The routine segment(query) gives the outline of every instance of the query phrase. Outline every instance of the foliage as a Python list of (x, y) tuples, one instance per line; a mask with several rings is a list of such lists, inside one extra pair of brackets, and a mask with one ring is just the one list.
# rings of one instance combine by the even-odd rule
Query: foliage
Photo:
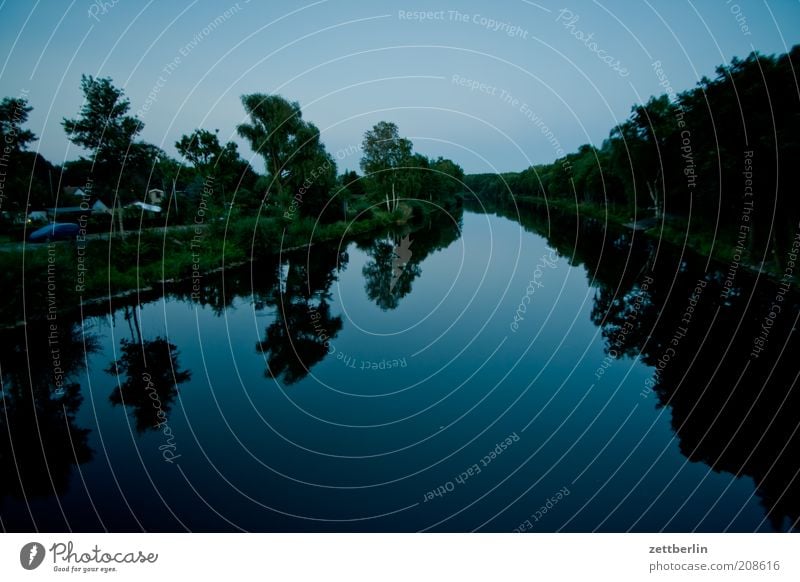
[(95, 78), (90, 75), (82, 75), (81, 86), (84, 96), (84, 101), (78, 117), (73, 119), (64, 118), (62, 124), (70, 140), (75, 144), (90, 151), (95, 175), (99, 186), (107, 191), (116, 191), (116, 185), (122, 180), (120, 175), (130, 155), (138, 162), (149, 154), (149, 147), (144, 146), (131, 151), (136, 136), (142, 131), (143, 123), (135, 117), (127, 115), (130, 108), (130, 101), (125, 97), (122, 90), (114, 86), (110, 78)]
[(454, 161), (440, 157), (433, 161), (421, 154), (413, 152), (413, 143), (408, 139), (400, 136), (398, 127), (394, 123), (381, 121), (365, 134), (362, 146), (361, 168), (365, 173), (365, 191), (373, 203), (384, 203), (388, 211), (392, 212), (396, 210), (401, 202), (415, 206), (421, 210), (425, 205), (413, 204), (414, 201), (428, 201), (444, 207), (452, 206), (456, 201), (456, 195), (463, 191), (464, 172)]
[(767, 56), (754, 52), (744, 59), (734, 58), (728, 66), (718, 67), (714, 79), (703, 77), (695, 88), (676, 94), (656, 96), (632, 108), (630, 117), (614, 129), (600, 147), (588, 144), (550, 164), (535, 165), (519, 173), (468, 176), (465, 183), (482, 201), (496, 203), (519, 197), (535, 197), (549, 202), (568, 201), (573, 204), (605, 204), (609, 215), (625, 214), (625, 220), (651, 216), (659, 219), (659, 232), (681, 243), (686, 239), (719, 258), (731, 254), (732, 241), (743, 223), (746, 227), (745, 253), (757, 265), (764, 256), (768, 269), (781, 270), (800, 220), (800, 204), (794, 193), (797, 187), (794, 173), (783, 170), (800, 156), (800, 97), (797, 93), (794, 74), (800, 55), (800, 46), (795, 46), (787, 55)]
[(240, 206), (253, 207), (252, 191), (258, 178), (251, 166), (240, 157), (237, 145), (233, 142), (220, 144), (217, 133), (202, 129), (198, 129), (188, 135), (183, 135), (175, 145), (181, 155), (194, 166), (194, 183), (205, 183), (211, 178), (217, 186), (223, 203), (233, 202), (237, 198)]
[(6, 97), (0, 103), (0, 143), (5, 147), (9, 147), (12, 152), (18, 152), (27, 149), (28, 144), (38, 139), (31, 131), (20, 128), (27, 122), (28, 116), (32, 109), (25, 98), (14, 98)]
[(240, 136), (248, 140), (253, 150), (264, 157), (267, 170), (266, 196), (277, 213), (285, 213), (290, 220), (297, 213), (306, 216), (317, 217), (324, 210), (336, 181), (336, 164), (320, 140), (320, 133), (316, 126), (303, 120), (300, 105), (296, 102), (290, 102), (278, 95), (267, 95), (256, 93), (242, 96), (242, 102), (251, 122), (238, 125), (237, 130)]
[(401, 197), (405, 197), (410, 193), (406, 190), (411, 184), (406, 170), (412, 163), (412, 145), (410, 140), (400, 137), (397, 125), (391, 122), (381, 121), (369, 131), (365, 133), (362, 145), (363, 154), (360, 165), (362, 170), (366, 175), (370, 190), (373, 195), (379, 198), (390, 196), (395, 192)]

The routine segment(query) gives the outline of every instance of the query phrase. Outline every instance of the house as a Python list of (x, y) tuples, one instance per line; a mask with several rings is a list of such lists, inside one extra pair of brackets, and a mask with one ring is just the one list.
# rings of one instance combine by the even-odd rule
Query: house
[(30, 211), (27, 216), (27, 223), (46, 223), (48, 220), (48, 216), (46, 211), (42, 210), (38, 210), (36, 211)]
[(160, 189), (155, 188), (148, 190), (147, 198), (150, 204), (160, 206), (163, 202), (165, 198), (165, 192)]
[(80, 187), (68, 186), (63, 187), (63, 194), (80, 198), (85, 198), (86, 194), (84, 190)]
[(107, 205), (99, 198), (94, 201), (91, 207), (91, 211), (93, 215), (102, 214), (112, 214), (111, 208)]

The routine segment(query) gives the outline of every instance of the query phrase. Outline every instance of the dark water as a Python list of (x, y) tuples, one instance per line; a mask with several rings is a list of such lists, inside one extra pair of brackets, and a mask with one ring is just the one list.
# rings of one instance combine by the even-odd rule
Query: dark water
[[(724, 296), (728, 265), (708, 265), (704, 258), (568, 216), (536, 216), (533, 209), (522, 209), (528, 217), (521, 226), (513, 211), (466, 212), (374, 238), (326, 246), (204, 278), (199, 298), (179, 286), (80, 317), (67, 314), (2, 335), (3, 409), (0, 413), (0, 514), (3, 530), (92, 531), (418, 531), (767, 531), (792, 529), (800, 515), (798, 435), (796, 297), (787, 293), (756, 358), (751, 353), (779, 288), (739, 269), (730, 296)], [(62, 387), (54, 376), (53, 348), (65, 375)], [(406, 248), (411, 258), (405, 266), (395, 264)]]

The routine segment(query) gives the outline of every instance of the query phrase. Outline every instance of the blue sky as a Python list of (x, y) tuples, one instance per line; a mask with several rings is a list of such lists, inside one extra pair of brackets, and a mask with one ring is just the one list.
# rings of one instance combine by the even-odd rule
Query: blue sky
[(713, 76), (715, 66), (755, 49), (767, 54), (785, 51), (800, 40), (800, 1), (579, 1), (562, 3), (509, 0), (498, 2), (409, 2), (326, 0), (313, 2), (200, 0), (167, 2), (120, 0), (67, 2), (59, 0), (24, 1), (0, 0), (0, 96), (16, 96), (25, 90), (34, 109), (28, 126), (41, 138), (35, 147), (54, 164), (79, 157), (83, 152), (68, 142), (59, 122), (65, 116), (75, 116), (81, 104), (80, 74), (111, 77), (126, 93), (146, 125), (141, 137), (175, 155), (174, 141), (198, 127), (220, 130), (221, 137), (236, 141), (247, 158), (253, 153), (234, 133), (244, 118), (239, 96), (249, 92), (279, 93), (302, 104), (305, 118), (315, 123), (342, 170), (358, 166), (357, 146), (366, 130), (382, 119), (394, 121), (422, 154), (451, 157), (469, 172), (508, 171), (550, 161), (584, 143), (600, 144), (612, 126), (626, 118), (632, 104), (662, 92), (653, 64), (656, 60), (676, 92), (692, 87), (702, 75)]

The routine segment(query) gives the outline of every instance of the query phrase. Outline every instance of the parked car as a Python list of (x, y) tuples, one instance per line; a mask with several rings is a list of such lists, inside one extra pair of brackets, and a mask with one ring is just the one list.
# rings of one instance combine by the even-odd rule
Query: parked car
[(37, 243), (38, 242), (47, 242), (65, 240), (75, 240), (79, 231), (79, 225), (74, 223), (53, 223), (35, 230), (28, 237), (29, 242)]

